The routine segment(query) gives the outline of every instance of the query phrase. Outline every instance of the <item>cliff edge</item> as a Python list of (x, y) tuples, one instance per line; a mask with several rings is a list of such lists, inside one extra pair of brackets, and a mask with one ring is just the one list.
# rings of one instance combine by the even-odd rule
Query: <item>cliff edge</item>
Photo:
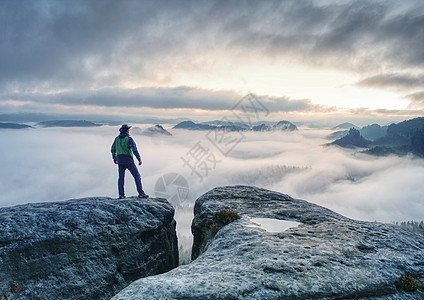
[(122, 200), (98, 197), (46, 203), (37, 203), (5, 208), (0, 208), (0, 298), (10, 299), (108, 299), (136, 279), (165, 272), (178, 265), (178, 251), (173, 208), (165, 199), (147, 199), (129, 198)]

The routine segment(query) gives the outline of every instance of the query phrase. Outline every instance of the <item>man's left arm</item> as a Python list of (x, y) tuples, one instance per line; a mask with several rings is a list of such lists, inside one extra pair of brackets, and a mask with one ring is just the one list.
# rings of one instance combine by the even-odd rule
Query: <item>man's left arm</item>
[(139, 162), (139, 165), (141, 165), (142, 161), (135, 142), (132, 138), (133, 137), (129, 137), (129, 141), (133, 152)]

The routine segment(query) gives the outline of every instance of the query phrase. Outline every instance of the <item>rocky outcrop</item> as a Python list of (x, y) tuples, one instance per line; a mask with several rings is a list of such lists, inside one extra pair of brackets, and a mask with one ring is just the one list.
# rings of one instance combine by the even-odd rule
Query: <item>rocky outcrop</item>
[[(382, 137), (386, 135), (388, 127), (389, 126), (381, 126), (377, 124), (373, 124), (362, 127), (360, 129), (355, 126), (356, 127), (351, 127), (359, 130), (361, 136), (366, 139), (372, 141), (373, 141)], [(326, 138), (332, 140), (339, 139), (344, 137), (349, 134), (349, 130), (339, 130), (341, 131), (336, 131), (327, 136)], [(351, 123), (346, 123), (349, 124)]]
[[(275, 192), (252, 187), (237, 186), (216, 188), (197, 199), (192, 229), (195, 236), (194, 250), (195, 256), (199, 255), (192, 263), (175, 269), (167, 273), (138, 280), (115, 296), (112, 300), (145, 299), (166, 299), (356, 299), (360, 298), (379, 299), (423, 299), (424, 293), (422, 289), (411, 292), (404, 291), (404, 283), (412, 280), (410, 287), (423, 286), (424, 270), (424, 238), (394, 225), (352, 220), (322, 207)], [(284, 231), (270, 232), (251, 222), (257, 217), (300, 222), (299, 226), (290, 228)], [(214, 235), (214, 214), (225, 209), (232, 209), (242, 217), (223, 227)], [(403, 277), (406, 273), (410, 277)]]
[(369, 147), (372, 143), (371, 141), (367, 140), (363, 137), (361, 136), (360, 131), (354, 128), (351, 128), (346, 136), (343, 137), (331, 143), (330, 145), (336, 145), (341, 147), (352, 148), (359, 147), (364, 148)]
[(59, 202), (30, 204), (0, 209), (0, 299), (108, 299), (130, 283), (139, 278), (168, 271), (178, 265), (178, 255), (174, 216), (174, 209), (165, 199), (147, 199), (129, 198), (122, 200), (107, 198), (86, 198)]

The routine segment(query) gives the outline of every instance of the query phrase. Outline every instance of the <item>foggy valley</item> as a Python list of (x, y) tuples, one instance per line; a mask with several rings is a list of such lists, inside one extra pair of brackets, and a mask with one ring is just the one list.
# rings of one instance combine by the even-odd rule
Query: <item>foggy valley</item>
[[(194, 202), (200, 195), (217, 186), (234, 185), (250, 185), (277, 191), (321, 205), (348, 217), (361, 220), (387, 222), (421, 221), (424, 214), (423, 194), (424, 160), (411, 156), (400, 157), (396, 156), (379, 157), (362, 154), (360, 149), (348, 149), (335, 146), (328, 147), (326, 137), (335, 130), (302, 128), (293, 132), (244, 132), (244, 139), (234, 146), (232, 150), (224, 155), (207, 139), (208, 131), (191, 131), (164, 126), (173, 136), (161, 135), (148, 136), (139, 134), (152, 125), (134, 124), (132, 131), (144, 164), (139, 168), (145, 192), (154, 197), (166, 197), (176, 208), (177, 229), (180, 247), (180, 258), (183, 263), (189, 261), (192, 239), (190, 228)], [(103, 126), (99, 127), (75, 128), (58, 127), (0, 131), (1, 139), (10, 141), (0, 145), (2, 167), (0, 185), (0, 206), (9, 206), (31, 202), (46, 202), (96, 196), (117, 197), (117, 168), (111, 158), (110, 147), (117, 132), (118, 126)], [(209, 171), (203, 173), (200, 179), (182, 160), (198, 143), (215, 156), (215, 166), (211, 165)], [(132, 176), (127, 172), (125, 188), (128, 196), (137, 195)], [(165, 190), (158, 189), (158, 182), (165, 177)], [(185, 183), (178, 183), (175, 176), (179, 176)]]
[[(207, 131), (191, 131), (174, 129), (164, 126), (174, 135), (170, 136), (148, 136), (133, 134), (143, 160), (143, 165), (139, 168), (146, 192), (153, 196), (157, 180), (167, 173), (177, 173), (184, 177), (189, 185), (189, 194), (182, 199), (184, 205), (192, 205), (198, 196), (216, 186), (243, 184), (272, 189), (325, 206), (347, 216), (364, 220), (389, 222), (394, 221), (419, 220), (424, 214), (424, 205), (420, 203), (424, 190), (421, 181), (424, 170), (424, 160), (412, 156), (400, 157), (395, 156), (377, 157), (359, 153), (361, 149), (354, 150), (322, 146), (329, 142), (324, 138), (333, 131), (302, 128), (296, 132), (244, 132), (245, 138), (225, 156), (216, 149), (206, 137)], [(31, 202), (53, 201), (92, 196), (117, 197), (117, 171), (110, 154), (110, 147), (118, 131), (116, 125), (84, 128), (42, 128), (19, 130), (0, 130), (1, 138), (10, 142), (1, 144), (1, 207)], [(201, 177), (194, 175), (181, 159), (199, 142), (216, 157), (216, 166)], [(132, 177), (126, 174), (127, 195), (136, 195)], [(133, 124), (136, 127), (145, 128), (150, 126)]]

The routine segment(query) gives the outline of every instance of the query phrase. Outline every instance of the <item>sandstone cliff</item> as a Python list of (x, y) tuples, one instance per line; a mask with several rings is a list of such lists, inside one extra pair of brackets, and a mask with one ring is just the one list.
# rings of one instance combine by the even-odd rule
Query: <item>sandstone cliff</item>
[(109, 198), (87, 198), (60, 202), (30, 204), (0, 209), (0, 299), (108, 299), (130, 283), (139, 278), (168, 271), (178, 265), (178, 251), (175, 231), (174, 210), (165, 199), (145, 199), (129, 198), (122, 200), (116, 200)]
[[(115, 296), (112, 300), (145, 299), (356, 299), (360, 298), (377, 299), (423, 299), (424, 257), (424, 238), (394, 225), (353, 220), (307, 201), (294, 199), (284, 194), (247, 186), (215, 188), (197, 200), (192, 228), (194, 235), (194, 257), (199, 256), (190, 264), (176, 268), (167, 273), (138, 280)], [(242, 217), (223, 227), (215, 234), (217, 229), (214, 214), (224, 209), (232, 209)], [(257, 217), (276, 221), (296, 221), (298, 225), (284, 230), (272, 230), (257, 223)]]

